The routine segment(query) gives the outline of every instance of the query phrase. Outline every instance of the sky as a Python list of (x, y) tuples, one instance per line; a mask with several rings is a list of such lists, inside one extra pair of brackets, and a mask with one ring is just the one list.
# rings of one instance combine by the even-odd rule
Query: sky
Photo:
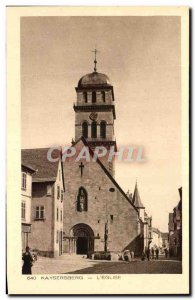
[(76, 100), (75, 87), (82, 76), (93, 71), (94, 50), (95, 46), (99, 51), (97, 61), (97, 71), (108, 75), (114, 88), (116, 113), (115, 128), (115, 135), (118, 147), (123, 146), (140, 146), (144, 148), (145, 162), (116, 162), (116, 179), (125, 192), (129, 191), (133, 193), (136, 180), (137, 179), (140, 196), (148, 214), (153, 217), (153, 226), (164, 232), (168, 230), (168, 215), (179, 201), (178, 187), (182, 186), (181, 177), (181, 100), (180, 17), (128, 17), (29, 17), (21, 18), (21, 87), (22, 119), (22, 148), (28, 148), (49, 147), (53, 145), (68, 145), (74, 137), (74, 117), (73, 105)]

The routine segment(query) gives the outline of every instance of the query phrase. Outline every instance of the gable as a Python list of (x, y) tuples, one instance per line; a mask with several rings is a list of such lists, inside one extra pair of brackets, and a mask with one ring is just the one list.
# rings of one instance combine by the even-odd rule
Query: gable
[[(86, 140), (82, 137), (79, 140), (73, 144), (73, 147), (75, 147), (76, 151), (75, 155), (69, 158), (65, 161), (64, 165), (65, 169), (65, 174), (66, 172), (66, 162), (71, 162), (71, 164), (77, 164), (77, 165), (81, 163), (81, 161), (88, 165), (89, 163), (92, 168), (93, 165), (91, 164), (95, 164), (99, 166), (99, 167), (102, 171), (104, 175), (105, 176), (110, 180), (111, 184), (110, 188), (113, 188), (114, 185), (114, 187), (133, 208), (138, 214), (138, 210), (137, 209), (129, 199), (126, 194), (122, 189), (103, 164), (97, 157), (97, 159), (94, 163), (92, 160), (94, 153), (92, 149), (91, 149)], [(86, 155), (87, 159), (75, 160), (78, 156), (80, 152), (83, 147), (87, 147), (89, 150), (90, 162), (88, 159), (89, 158), (88, 155)], [(62, 156), (63, 158), (63, 154), (62, 152)]]

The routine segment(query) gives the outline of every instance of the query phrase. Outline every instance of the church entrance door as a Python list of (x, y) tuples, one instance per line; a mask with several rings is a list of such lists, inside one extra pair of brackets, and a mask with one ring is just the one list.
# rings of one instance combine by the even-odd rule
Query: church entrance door
[(86, 254), (94, 250), (94, 233), (90, 226), (86, 224), (81, 223), (76, 225), (71, 229), (73, 230), (73, 234), (76, 240), (76, 249), (75, 249), (77, 254)]
[(88, 239), (85, 237), (78, 237), (77, 240), (77, 254), (87, 254), (88, 250)]

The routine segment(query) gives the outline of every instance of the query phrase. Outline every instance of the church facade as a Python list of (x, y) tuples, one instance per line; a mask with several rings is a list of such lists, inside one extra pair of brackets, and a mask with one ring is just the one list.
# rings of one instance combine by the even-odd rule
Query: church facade
[[(149, 233), (151, 225), (151, 220), (145, 212), (145, 208), (142, 204), (136, 183), (133, 197), (126, 194), (115, 180), (115, 155), (117, 151), (117, 146), (114, 134), (114, 122), (116, 118), (114, 93), (114, 89), (107, 75), (97, 72), (95, 59), (95, 67), (93, 72), (84, 76), (80, 79), (76, 88), (76, 94), (77, 100), (74, 106), (75, 118), (75, 140), (67, 151), (60, 149), (45, 148), (41, 149), (22, 149), (22, 160), (25, 164), (30, 165), (37, 171), (32, 175), (31, 232), (29, 239), (29, 244), (31, 248), (37, 249), (40, 255), (56, 257), (63, 253), (86, 254), (102, 251), (116, 253), (118, 254), (127, 249), (134, 252), (135, 256), (140, 256), (145, 248), (149, 247), (150, 239)], [(50, 161), (47, 153), (52, 153), (55, 159)], [(74, 149), (75, 155), (68, 153)]]
[[(64, 161), (64, 175), (66, 188), (64, 206), (64, 232), (63, 251), (71, 253), (86, 254), (90, 252), (101, 251), (121, 252), (126, 249), (134, 251), (135, 255), (140, 255), (144, 247), (144, 225), (139, 215), (139, 210), (120, 187), (114, 178), (115, 173), (114, 156), (102, 156), (93, 161), (92, 159), (88, 160), (84, 155), (79, 161), (75, 161), (75, 157), (70, 157)], [(95, 149), (103, 147), (112, 153), (117, 150), (114, 134), (114, 121), (116, 117), (114, 101), (114, 90), (107, 75), (97, 72), (95, 59), (95, 67), (93, 72), (84, 76), (80, 79), (76, 88), (77, 103), (74, 105), (75, 117), (75, 140), (72, 144), (78, 154), (84, 148), (89, 149), (89, 153), (90, 157), (94, 156)]]

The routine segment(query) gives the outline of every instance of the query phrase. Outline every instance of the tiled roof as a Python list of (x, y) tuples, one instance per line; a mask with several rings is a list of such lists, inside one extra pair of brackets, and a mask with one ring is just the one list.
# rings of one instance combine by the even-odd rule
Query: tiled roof
[(145, 208), (141, 201), (141, 200), (138, 189), (137, 185), (137, 181), (135, 187), (134, 191), (134, 195), (133, 196), (132, 203), (138, 208)]
[(34, 173), (36, 170), (31, 166), (23, 163), (21, 166), (23, 171), (23, 169), (30, 171), (28, 172), (30, 173)]
[[(55, 181), (56, 179), (59, 162), (59, 160), (55, 162), (52, 162), (48, 160), (47, 155), (49, 148), (39, 148), (35, 149), (23, 149), (21, 154), (22, 156), (22, 164), (25, 165), (29, 165), (34, 169), (37, 171), (32, 175), (33, 179), (33, 182), (48, 181)], [(52, 158), (56, 158), (61, 157), (61, 151), (56, 149), (52, 153)]]

